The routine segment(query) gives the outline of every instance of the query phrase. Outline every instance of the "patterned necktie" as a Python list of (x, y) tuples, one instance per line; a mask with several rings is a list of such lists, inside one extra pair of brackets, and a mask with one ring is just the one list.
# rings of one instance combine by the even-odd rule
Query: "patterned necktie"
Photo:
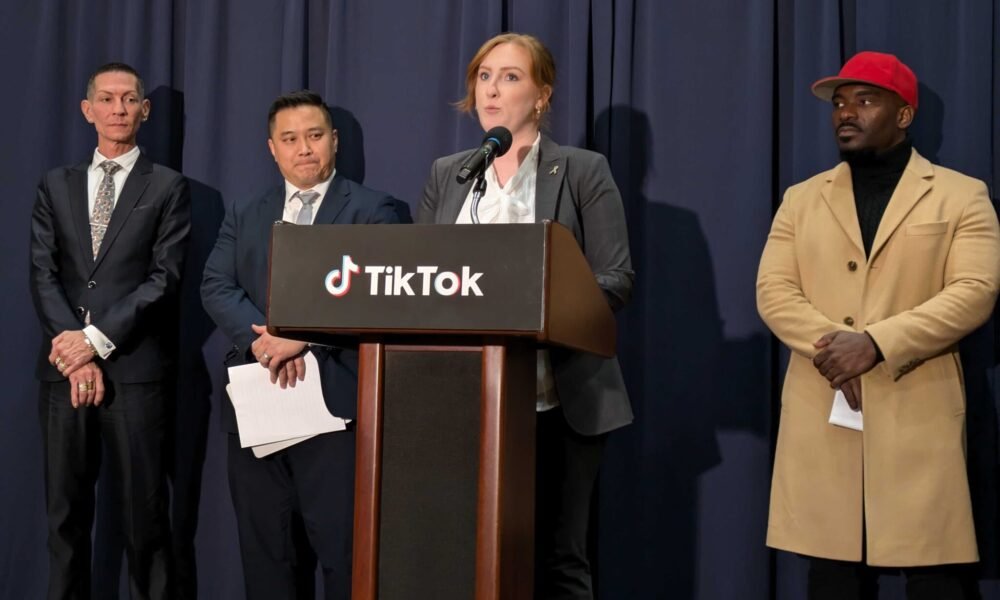
[(92, 249), (94, 258), (96, 259), (113, 211), (115, 195), (115, 185), (113, 177), (114, 173), (121, 169), (120, 165), (112, 161), (104, 161), (98, 166), (105, 171), (98, 189), (90, 222), (92, 241)]
[(301, 201), (302, 205), (296, 219), (296, 224), (305, 225), (311, 225), (313, 218), (313, 205), (318, 198), (320, 194), (311, 190), (309, 191), (301, 191), (294, 193)]

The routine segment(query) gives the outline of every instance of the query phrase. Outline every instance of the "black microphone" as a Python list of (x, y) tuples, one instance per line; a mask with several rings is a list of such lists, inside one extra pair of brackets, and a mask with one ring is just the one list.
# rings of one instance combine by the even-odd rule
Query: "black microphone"
[(469, 155), (461, 167), (456, 179), (459, 184), (464, 184), (469, 180), (482, 174), (496, 158), (503, 155), (510, 149), (512, 142), (512, 134), (507, 128), (500, 126), (493, 128), (486, 133), (480, 147)]

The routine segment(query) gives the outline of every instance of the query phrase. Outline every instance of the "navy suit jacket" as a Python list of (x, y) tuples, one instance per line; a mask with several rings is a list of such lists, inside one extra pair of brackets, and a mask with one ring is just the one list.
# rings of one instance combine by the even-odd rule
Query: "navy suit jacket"
[[(233, 344), (226, 361), (227, 366), (256, 362), (250, 348), (257, 336), (251, 329), (252, 324), (265, 324), (271, 230), (274, 223), (282, 220), (285, 198), (285, 189), (282, 183), (250, 203), (234, 203), (227, 209), (216, 244), (207, 261), (201, 288), (202, 301), (207, 312)], [(401, 222), (396, 201), (389, 195), (366, 188), (336, 174), (314, 218), (314, 224), (372, 224)], [(355, 420), (357, 411), (357, 351), (349, 349), (314, 346), (310, 351), (317, 356), (326, 403), (333, 415)], [(238, 431), (231, 402), (225, 401), (222, 413), (224, 430), (233, 433)]]
[(91, 322), (117, 346), (115, 352), (99, 363), (108, 380), (123, 383), (159, 382), (170, 375), (176, 352), (178, 289), (190, 226), (190, 192), (187, 180), (181, 174), (159, 165), (140, 155), (124, 183), (96, 260), (93, 256), (88, 204), (87, 173), (90, 162), (51, 170), (40, 181), (32, 214), (30, 258), (30, 287), (45, 339), (38, 355), (36, 375), (42, 381), (54, 382), (66, 379), (48, 361), (51, 339), (63, 331), (83, 329), (85, 316), (89, 311)]

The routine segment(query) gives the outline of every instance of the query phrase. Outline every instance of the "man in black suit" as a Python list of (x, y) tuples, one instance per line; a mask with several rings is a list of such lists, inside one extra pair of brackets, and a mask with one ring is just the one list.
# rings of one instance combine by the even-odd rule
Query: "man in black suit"
[[(138, 73), (127, 64), (111, 63), (98, 68), (90, 78), (81, 108), (86, 119), (96, 127), (98, 145), (91, 160), (76, 166), (55, 169), (42, 177), (32, 215), (29, 284), (45, 338), (36, 369), (40, 384), (40, 415), (44, 446), (50, 561), (49, 599), (90, 596), (91, 532), (94, 507), (94, 483), (102, 460), (117, 479), (132, 598), (166, 598), (170, 596), (170, 543), (163, 455), (175, 346), (177, 292), (190, 225), (189, 187), (182, 175), (147, 160), (136, 145), (136, 133), (151, 111)], [(101, 458), (102, 439), (110, 454)]]
[[(201, 294), (206, 310), (233, 343), (226, 365), (257, 363), (270, 370), (272, 383), (292, 386), (304, 376), (304, 352), (310, 352), (317, 358), (326, 405), (334, 416), (356, 419), (357, 377), (357, 352), (352, 350), (314, 346), (270, 335), (264, 327), (267, 287), (270, 231), (276, 220), (302, 224), (399, 223), (395, 199), (347, 180), (334, 169), (339, 136), (321, 96), (304, 90), (276, 98), (269, 112), (269, 148), (285, 181), (250, 202), (234, 202), (227, 210), (216, 245), (206, 264)], [(326, 598), (350, 598), (355, 438), (353, 424), (345, 431), (322, 434), (258, 460), (250, 448), (241, 448), (233, 406), (225, 401), (223, 409), (224, 426), (228, 434), (229, 487), (236, 512), (247, 597), (274, 600), (297, 598), (308, 592), (310, 572), (302, 582), (302, 555), (297, 553), (293, 532), (301, 525), (322, 568)]]

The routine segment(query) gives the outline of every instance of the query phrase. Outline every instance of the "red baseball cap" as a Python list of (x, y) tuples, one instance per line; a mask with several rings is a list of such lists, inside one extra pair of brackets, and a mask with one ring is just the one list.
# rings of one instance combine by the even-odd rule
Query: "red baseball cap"
[(918, 103), (918, 81), (912, 70), (892, 54), (869, 51), (864, 51), (855, 55), (844, 64), (838, 75), (821, 79), (812, 85), (813, 94), (823, 100), (830, 101), (839, 86), (854, 83), (870, 84), (894, 92), (916, 110)]

